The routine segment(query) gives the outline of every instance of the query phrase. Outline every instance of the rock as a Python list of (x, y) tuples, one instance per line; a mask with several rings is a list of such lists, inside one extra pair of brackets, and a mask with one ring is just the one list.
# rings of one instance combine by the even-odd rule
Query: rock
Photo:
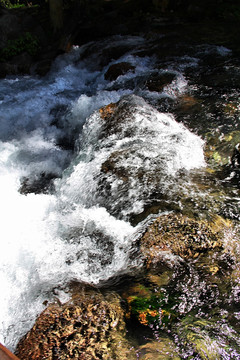
[(154, 75), (147, 80), (146, 85), (149, 91), (161, 92), (165, 86), (169, 85), (176, 77), (177, 76), (173, 73), (166, 72), (162, 73)]
[(120, 43), (116, 44), (112, 43), (109, 46), (109, 39), (107, 39), (107, 45), (104, 46), (98, 42), (92, 43), (91, 42), (89, 46), (87, 46), (81, 55), (81, 59), (87, 59), (87, 58), (91, 60), (91, 64), (92, 63), (94, 59), (94, 69), (102, 70), (103, 67), (108, 65), (111, 61), (120, 59), (123, 55), (132, 50), (132, 45), (125, 42)]
[(37, 63), (35, 67), (35, 72), (37, 75), (44, 76), (50, 71), (53, 59), (49, 58), (50, 59), (44, 59), (38, 62)]
[(99, 359), (127, 359), (131, 354), (125, 336), (125, 330), (124, 313), (121, 307), (119, 298), (116, 294), (112, 293), (105, 296), (92, 290), (89, 290), (73, 296), (72, 300), (64, 304), (55, 303), (50, 305), (40, 314), (33, 327), (19, 343), (16, 350), (16, 354), (21, 360), (58, 359), (82, 359), (86, 360)]
[(20, 193), (25, 195), (31, 193), (39, 194), (42, 193), (51, 193), (54, 189), (54, 184), (53, 182), (55, 178), (56, 180), (57, 175), (52, 173), (47, 173), (43, 172), (30, 177), (23, 177), (21, 180), (21, 185), (19, 189)]
[(21, 32), (21, 26), (19, 18), (16, 15), (9, 11), (4, 11), (1, 17), (0, 18), (0, 48), (2, 48), (6, 45), (8, 40), (11, 39), (17, 38), (19, 35), (20, 30)]
[(165, 337), (161, 337), (158, 341), (152, 341), (140, 346), (138, 353), (139, 355), (138, 359), (141, 360), (179, 360), (181, 359), (178, 353), (176, 346), (173, 341), (169, 338)]
[(123, 150), (121, 151), (117, 151), (111, 154), (109, 158), (103, 163), (101, 168), (102, 172), (106, 174), (109, 173), (115, 174), (118, 178), (125, 182), (128, 181), (129, 177), (129, 171), (123, 166), (119, 166), (118, 163), (120, 159), (122, 159), (127, 158), (128, 154), (128, 152), (127, 150)]
[(230, 165), (234, 168), (236, 168), (235, 163), (237, 161), (238, 145), (240, 136), (240, 132), (237, 130), (233, 130), (235, 131), (230, 132), (222, 137), (211, 133), (207, 134), (207, 143), (206, 150), (205, 154), (209, 163), (212, 167), (216, 167), (229, 165), (229, 161), (231, 158)]
[(4, 62), (0, 62), (0, 78), (3, 78), (8, 75), (28, 74), (30, 73), (32, 64), (32, 58), (29, 54), (25, 53), (23, 53), (19, 55), (14, 57), (9, 61)]
[(99, 109), (100, 115), (103, 120), (107, 121), (111, 121), (113, 116), (114, 116), (115, 112), (115, 111), (117, 108), (117, 104), (115, 103), (111, 103)]
[(183, 94), (185, 95), (179, 96), (177, 105), (175, 110), (178, 116), (184, 116), (192, 117), (198, 114), (202, 111), (202, 105), (200, 100), (188, 94)]
[(152, 263), (158, 262), (164, 253), (178, 255), (184, 258), (197, 258), (199, 254), (216, 248), (222, 248), (222, 243), (218, 234), (205, 222), (192, 219), (180, 214), (167, 214), (159, 217), (150, 225), (140, 241), (141, 252), (145, 258), (148, 266)]
[(14, 57), (9, 61), (10, 64), (15, 65), (16, 69), (16, 72), (19, 74), (29, 74), (32, 64), (32, 60), (33, 62), (32, 56), (27, 53), (28, 52), (24, 52)]
[[(100, 109), (95, 115), (99, 120), (98, 142), (100, 146), (108, 149), (107, 153), (99, 167), (98, 185), (97, 192), (99, 202), (104, 201), (104, 205), (111, 214), (118, 215), (125, 213), (134, 224), (148, 215), (147, 211), (154, 206), (158, 213), (159, 208), (166, 210), (173, 209), (167, 199), (175, 201), (179, 195), (180, 175), (181, 171), (181, 182), (184, 177), (188, 178), (187, 171), (190, 163), (194, 163), (193, 167), (198, 167), (197, 162), (203, 160), (202, 140), (193, 134), (186, 128), (176, 122), (174, 118), (168, 114), (160, 112), (145, 102), (143, 98), (133, 95), (125, 95), (117, 104), (110, 104)], [(91, 132), (87, 131), (88, 123), (86, 123), (83, 133), (83, 138), (91, 136)], [(193, 157), (192, 143), (194, 142), (194, 149), (199, 155)], [(143, 214), (142, 218), (134, 217)], [(118, 193), (123, 194), (119, 199)], [(105, 200), (111, 198), (111, 202)]]
[(110, 80), (111, 81), (116, 80), (119, 76), (124, 75), (128, 72), (130, 71), (134, 71), (135, 67), (130, 64), (131, 63), (126, 62), (122, 62), (120, 63), (114, 64), (110, 66), (104, 76), (106, 80)]
[(220, 179), (223, 184), (228, 186), (230, 183), (235, 186), (239, 188), (240, 184), (239, 182), (240, 176), (240, 146), (239, 141), (240, 131), (236, 130), (229, 133), (222, 137), (216, 136), (218, 135), (207, 134), (208, 140), (206, 148), (205, 153), (206, 158), (210, 167), (209, 170), (213, 172)]
[(240, 170), (240, 143), (239, 143), (235, 146), (232, 157), (231, 158), (231, 166), (234, 168), (232, 169), (236, 169)]
[(176, 327), (177, 333), (179, 337), (184, 354), (188, 353), (191, 359), (193, 354), (195, 358), (205, 360), (218, 360), (232, 358), (232, 354), (235, 359), (239, 359), (240, 353), (238, 335), (234, 329), (229, 325), (221, 320), (222, 315), (218, 314), (219, 315), (209, 319), (201, 318), (196, 318), (190, 315), (183, 319)]
[(17, 72), (16, 73), (16, 68), (15, 66), (10, 64), (6, 62), (0, 62), (0, 78), (4, 78), (6, 75), (11, 74), (16, 74)]

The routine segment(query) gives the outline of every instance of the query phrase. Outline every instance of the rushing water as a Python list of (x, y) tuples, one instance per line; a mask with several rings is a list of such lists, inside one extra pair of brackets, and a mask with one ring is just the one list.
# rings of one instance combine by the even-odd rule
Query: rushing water
[[(203, 217), (210, 212), (226, 216), (237, 221), (239, 217), (239, 191), (236, 182), (217, 180), (204, 170), (209, 166), (221, 168), (223, 156), (229, 157), (233, 150), (224, 135), (239, 137), (239, 91), (237, 82), (233, 84), (230, 80), (240, 76), (240, 68), (231, 58), (231, 51), (225, 48), (205, 45), (185, 49), (186, 53), (180, 56), (166, 56), (161, 59), (143, 53), (149, 48), (154, 49), (155, 43), (150, 44), (140, 37), (123, 37), (119, 36), (73, 49), (70, 54), (59, 56), (47, 77), (25, 76), (0, 80), (0, 146), (1, 240), (0, 265), (1, 292), (0, 299), (0, 341), (13, 349), (19, 339), (32, 325), (37, 315), (44, 309), (46, 302), (57, 298), (63, 301), (68, 299), (67, 287), (71, 281), (75, 281), (97, 284), (119, 274), (128, 273), (141, 266), (141, 260), (131, 255), (132, 244), (142, 230), (145, 218), (149, 213), (177, 209), (182, 211), (196, 213)], [(201, 302), (199, 293), (204, 292), (207, 283), (190, 269), (188, 282), (183, 279), (177, 286), (182, 293), (182, 313), (191, 311), (196, 306), (206, 306), (205, 302)], [(124, 61), (129, 63), (136, 68), (112, 81), (103, 78), (110, 65)], [(118, 102), (118, 114), (114, 123), (107, 126), (99, 111), (102, 106)], [(220, 143), (214, 164), (204, 159), (204, 146), (208, 140), (213, 143), (217, 138)], [(148, 81), (166, 74), (172, 76), (172, 80), (158, 92), (149, 90)], [(213, 56), (217, 63), (212, 71), (208, 61)], [(195, 95), (196, 100), (189, 111), (188, 104)], [(117, 49), (118, 57), (112, 55), (113, 49)], [(213, 289), (206, 296), (216, 296)]]

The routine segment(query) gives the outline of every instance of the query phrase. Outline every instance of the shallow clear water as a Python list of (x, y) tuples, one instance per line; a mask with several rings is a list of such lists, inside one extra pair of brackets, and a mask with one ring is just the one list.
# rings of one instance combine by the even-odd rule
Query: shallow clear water
[[(63, 301), (68, 299), (68, 285), (73, 281), (98, 284), (120, 274), (133, 272), (142, 266), (141, 260), (131, 255), (135, 240), (143, 230), (146, 217), (151, 213), (173, 210), (197, 214), (204, 218), (217, 213), (239, 221), (239, 191), (237, 183), (225, 182), (205, 171), (210, 167), (221, 170), (222, 162), (213, 163), (204, 156), (204, 148), (208, 141), (218, 139), (219, 148), (227, 159), (233, 151), (229, 143), (223, 148), (225, 135), (237, 130), (239, 126), (239, 89), (230, 83), (229, 78), (240, 74), (238, 65), (230, 62), (231, 52), (227, 49), (208, 45), (194, 48), (183, 56), (165, 58), (162, 62), (154, 56), (139, 55), (142, 51), (153, 45), (138, 37), (118, 37), (74, 48), (70, 54), (59, 56), (47, 77), (41, 78), (29, 76), (0, 80), (0, 138), (1, 248), (0, 274), (2, 289), (0, 296), (0, 341), (12, 349), (34, 322), (37, 315), (44, 309), (46, 302), (57, 298)], [(183, 298), (181, 305), (183, 314), (205, 306), (199, 294), (204, 293), (209, 284), (190, 268), (192, 278), (184, 286), (185, 269), (178, 286)], [(109, 66), (125, 60), (135, 67), (135, 71), (126, 74), (113, 81), (106, 80), (104, 76)], [(173, 80), (160, 91), (150, 91), (146, 84), (149, 78), (168, 73), (173, 74)], [(107, 126), (99, 111), (101, 107), (119, 101), (116, 121)], [(222, 78), (210, 70), (206, 59), (214, 55), (222, 65)], [(106, 55), (113, 47), (120, 49), (121, 56), (116, 61)], [(187, 101), (195, 100), (189, 108)]]

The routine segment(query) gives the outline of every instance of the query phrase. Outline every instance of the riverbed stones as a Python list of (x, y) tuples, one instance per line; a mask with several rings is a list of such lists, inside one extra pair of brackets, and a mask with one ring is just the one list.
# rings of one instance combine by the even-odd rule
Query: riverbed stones
[(170, 254), (177, 255), (183, 258), (197, 258), (202, 253), (214, 249), (222, 248), (222, 242), (217, 232), (212, 229), (210, 225), (203, 221), (196, 220), (183, 215), (170, 213), (158, 217), (147, 229), (140, 241), (141, 252), (145, 258), (147, 265), (157, 262), (161, 258), (163, 254)]
[(21, 360), (37, 360), (41, 359), (54, 360), (82, 359), (86, 360), (99, 359), (125, 359), (130, 357), (130, 351), (125, 336), (125, 330), (124, 313), (121, 307), (119, 297), (114, 293), (104, 295), (95, 291), (85, 291), (81, 294), (75, 295), (72, 300), (64, 304), (56, 303), (50, 305), (40, 314), (33, 327), (19, 343), (17, 347), (16, 354)]

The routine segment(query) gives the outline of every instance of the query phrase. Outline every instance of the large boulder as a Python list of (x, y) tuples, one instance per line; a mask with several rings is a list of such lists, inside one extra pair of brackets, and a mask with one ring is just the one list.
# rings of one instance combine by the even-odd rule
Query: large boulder
[(125, 330), (124, 313), (121, 307), (119, 297), (114, 293), (104, 296), (100, 292), (89, 291), (83, 291), (82, 294), (75, 295), (72, 300), (64, 304), (55, 303), (48, 306), (46, 310), (42, 312), (36, 321), (34, 326), (25, 337), (21, 339), (17, 347), (16, 354), (21, 360), (58, 359), (82, 359), (86, 360), (99, 359), (124, 359), (130, 356), (130, 352), (127, 341), (125, 339)]
[[(153, 107), (146, 103), (143, 98), (132, 95), (122, 96), (118, 103), (107, 105), (91, 116), (84, 126), (82, 144), (89, 147), (88, 152), (92, 151), (92, 159), (96, 160), (95, 170), (99, 169), (96, 193), (98, 197), (98, 204), (103, 202), (111, 214), (129, 217), (133, 222), (135, 215), (145, 215), (149, 207), (156, 205), (164, 209), (169, 203), (165, 199), (176, 199), (179, 194), (182, 179), (186, 176), (187, 182), (189, 178), (188, 170), (203, 166), (204, 162), (202, 140), (182, 125), (176, 122), (172, 115), (159, 112)], [(97, 123), (96, 128), (91, 127), (93, 122)], [(89, 146), (92, 142), (94, 137), (94, 146)], [(101, 160), (97, 160), (101, 153)]]

